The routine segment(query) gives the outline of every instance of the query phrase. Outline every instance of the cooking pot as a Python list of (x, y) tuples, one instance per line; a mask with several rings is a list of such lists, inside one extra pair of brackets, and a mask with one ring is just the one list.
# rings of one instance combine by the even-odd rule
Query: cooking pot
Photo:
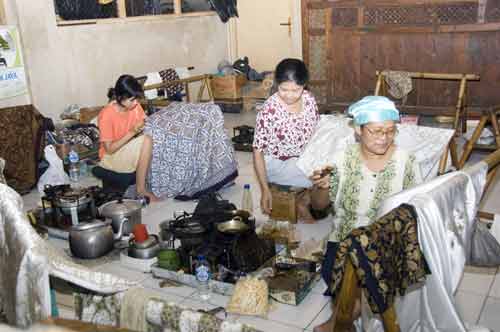
[(249, 217), (249, 218), (245, 220), (240, 216), (235, 216), (231, 219), (217, 224), (217, 230), (222, 233), (229, 234), (240, 234), (248, 231), (254, 227), (254, 221), (253, 217)]
[(110, 219), (114, 232), (118, 233), (119, 228), (122, 221), (124, 222), (122, 235), (128, 235), (132, 232), (134, 225), (141, 224), (143, 203), (141, 201), (129, 199), (118, 199), (120, 200), (111, 201), (104, 204), (99, 208), (100, 215)]
[(113, 248), (114, 240), (119, 239), (124, 225), (123, 221), (119, 226), (118, 232), (115, 236), (109, 222), (95, 221), (88, 223), (82, 223), (74, 226), (70, 229), (69, 236), (69, 244), (71, 252), (75, 257), (87, 259), (91, 259), (100, 257), (110, 252)]
[(151, 235), (149, 238), (153, 239), (150, 246), (145, 247), (138, 243), (135, 243), (134, 239), (129, 240), (129, 245), (128, 254), (130, 257), (142, 259), (149, 259), (155, 257), (160, 249), (159, 243), (158, 239), (156, 235)]

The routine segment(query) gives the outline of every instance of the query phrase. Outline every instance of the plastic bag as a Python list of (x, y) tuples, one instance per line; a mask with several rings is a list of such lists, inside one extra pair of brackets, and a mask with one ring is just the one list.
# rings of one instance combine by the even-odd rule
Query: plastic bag
[(37, 185), (38, 190), (41, 196), (45, 196), (44, 189), (47, 184), (53, 186), (58, 185), (69, 184), (70, 182), (69, 177), (64, 170), (63, 163), (57, 154), (54, 145), (47, 145), (44, 150), (45, 158), (49, 164), (48, 168), (45, 172), (40, 178)]
[(500, 266), (500, 245), (493, 235), (490, 232), (485, 223), (475, 220), (471, 241), (471, 250), (468, 264), (475, 266)]

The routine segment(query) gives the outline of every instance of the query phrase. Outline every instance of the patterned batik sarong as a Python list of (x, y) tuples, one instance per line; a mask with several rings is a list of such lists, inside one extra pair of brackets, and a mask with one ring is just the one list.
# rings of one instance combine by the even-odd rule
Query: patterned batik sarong
[(146, 123), (145, 134), (151, 136), (153, 143), (151, 166), (148, 176), (148, 184), (152, 192), (159, 197), (178, 197), (195, 199), (208, 192), (216, 191), (233, 180), (237, 175), (237, 166), (233, 147), (229, 138), (224, 129), (224, 120), (220, 108), (216, 105), (208, 103), (195, 104), (187, 103), (173, 103), (149, 117)]
[(425, 276), (430, 273), (428, 266), (419, 245), (417, 226), (417, 216), (413, 207), (404, 203), (369, 226), (354, 229), (346, 239), (341, 242), (336, 254), (332, 275), (331, 291), (334, 300), (341, 287), (346, 261), (350, 259), (354, 267), (361, 288), (364, 289), (372, 312), (377, 313), (384, 313), (393, 303), (397, 295), (403, 296), (409, 287), (425, 280)]

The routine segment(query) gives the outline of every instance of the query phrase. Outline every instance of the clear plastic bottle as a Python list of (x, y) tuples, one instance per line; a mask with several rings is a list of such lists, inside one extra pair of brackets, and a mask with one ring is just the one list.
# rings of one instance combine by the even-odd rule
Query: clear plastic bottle
[(197, 280), (198, 286), (198, 290), (200, 298), (204, 301), (208, 301), (210, 297), (210, 289), (209, 284), (211, 277), (210, 265), (204, 256), (200, 255), (197, 259), (195, 267), (195, 275)]
[(74, 182), (78, 182), (79, 180), (80, 171), (79, 166), (79, 156), (77, 152), (72, 148), (71, 149), (68, 155), (69, 165), (69, 174), (70, 180)]
[(242, 198), (241, 209), (246, 211), (250, 213), (251, 214), (253, 214), (253, 205), (252, 194), (250, 188), (250, 184), (245, 184), (244, 187)]

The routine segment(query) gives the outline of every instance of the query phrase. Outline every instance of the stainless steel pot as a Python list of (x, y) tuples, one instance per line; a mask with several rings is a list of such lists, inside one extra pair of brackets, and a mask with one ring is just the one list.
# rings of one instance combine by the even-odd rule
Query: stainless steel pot
[(89, 223), (83, 223), (72, 227), (69, 233), (69, 244), (71, 252), (75, 257), (87, 259), (91, 259), (100, 257), (110, 252), (113, 248), (114, 240), (114, 236), (111, 224), (99, 221)]
[(103, 204), (100, 208), (100, 215), (105, 217), (111, 219), (113, 230), (117, 234), (121, 223), (124, 222), (123, 231), (123, 235), (128, 235), (132, 232), (134, 225), (141, 224), (142, 214), (142, 209), (143, 205), (140, 201), (128, 199), (122, 199), (113, 201)]
[(158, 238), (154, 235), (149, 235), (152, 240), (150, 246), (144, 247), (138, 243), (136, 244), (134, 240), (130, 240), (129, 245), (128, 253), (130, 257), (142, 259), (150, 259), (156, 256), (160, 248)]

